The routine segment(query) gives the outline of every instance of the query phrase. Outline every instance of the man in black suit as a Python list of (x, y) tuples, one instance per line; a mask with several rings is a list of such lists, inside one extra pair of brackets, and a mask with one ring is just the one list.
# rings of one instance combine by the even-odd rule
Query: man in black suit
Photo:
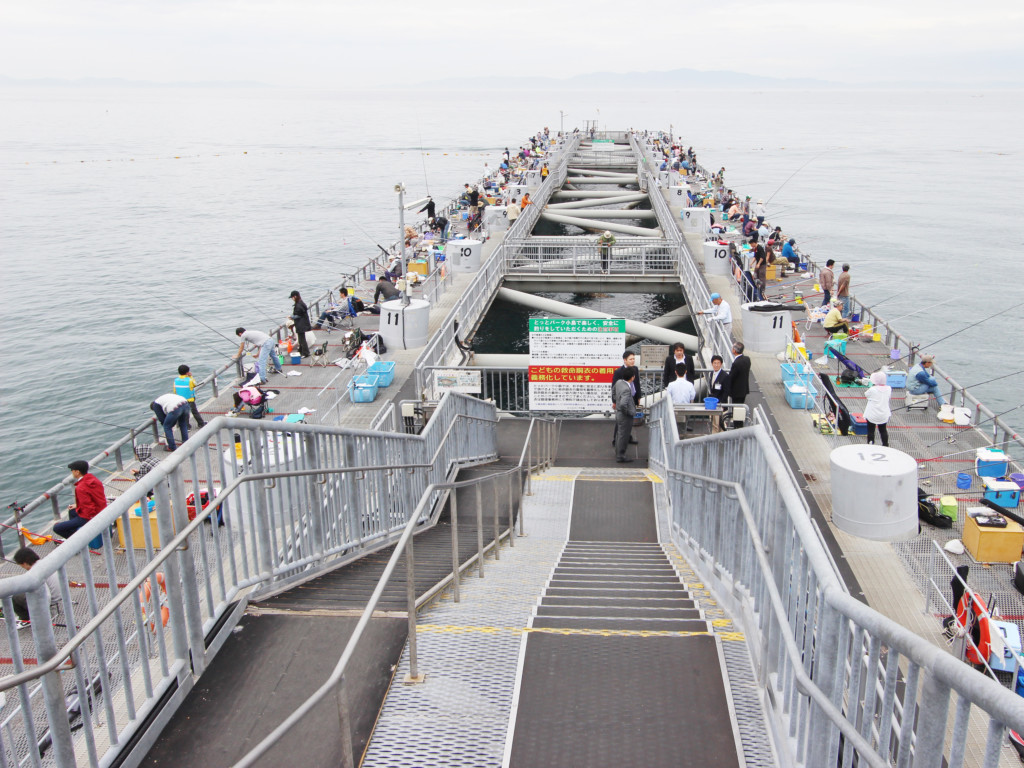
[[(724, 405), (730, 393), (731, 386), (729, 373), (723, 369), (723, 358), (718, 355), (714, 355), (711, 360), (712, 371), (709, 380), (709, 396), (718, 399), (720, 406)], [(720, 431), (721, 427), (720, 417), (716, 414), (713, 418), (714, 431)]]
[[(733, 404), (743, 404), (749, 392), (749, 375), (751, 364), (750, 358), (744, 355), (744, 345), (738, 341), (733, 344), (732, 350), (734, 355), (734, 359), (729, 372), (730, 384), (730, 398)], [(733, 427), (737, 428), (741, 427), (743, 422), (734, 420)]]
[[(616, 369), (613, 375), (612, 386), (612, 395), (613, 411), (615, 410), (614, 399), (614, 393), (615, 383), (620, 379), (627, 378), (626, 373), (631, 370), (632, 374), (629, 383), (633, 391), (633, 396), (634, 402), (638, 411), (642, 394), (639, 379), (639, 370), (635, 363), (635, 353), (627, 350), (622, 355), (623, 361), (623, 365)], [(615, 445), (617, 433), (617, 427), (613, 435), (612, 445)], [(631, 444), (638, 444), (636, 438), (631, 436), (629, 442)]]
[(663, 372), (663, 388), (667, 388), (670, 383), (676, 379), (676, 364), (683, 363), (686, 367), (686, 373), (685, 378), (693, 384), (695, 381), (695, 369), (692, 355), (686, 355), (684, 344), (677, 342), (672, 345), (670, 354), (667, 356)]

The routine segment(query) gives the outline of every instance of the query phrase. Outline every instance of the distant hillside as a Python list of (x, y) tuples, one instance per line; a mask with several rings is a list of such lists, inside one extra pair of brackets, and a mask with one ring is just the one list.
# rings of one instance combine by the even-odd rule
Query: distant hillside
[(566, 78), (526, 77), (447, 78), (420, 83), (426, 87), (472, 86), (476, 85), (514, 89), (639, 89), (712, 89), (717, 90), (782, 88), (787, 89), (832, 88), (846, 84), (810, 78), (778, 78), (727, 71), (703, 71), (691, 69), (675, 69), (677, 70), (621, 73), (602, 72), (583, 74)]

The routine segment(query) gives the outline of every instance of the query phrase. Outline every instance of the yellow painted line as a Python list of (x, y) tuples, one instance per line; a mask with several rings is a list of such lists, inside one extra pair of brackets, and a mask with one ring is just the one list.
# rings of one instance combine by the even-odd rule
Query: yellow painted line
[(656, 474), (650, 470), (646, 470), (645, 473), (650, 482), (659, 484), (663, 484), (663, 480)]
[(548, 628), (443, 625), (442, 625), (419, 624), (416, 632), (438, 634), (483, 634), (494, 635), (503, 633), (526, 634), (552, 634), (568, 636), (599, 636), (610, 637), (614, 636), (637, 637), (680, 637), (713, 636), (732, 641), (745, 641), (745, 636), (739, 632), (675, 631), (631, 630)]

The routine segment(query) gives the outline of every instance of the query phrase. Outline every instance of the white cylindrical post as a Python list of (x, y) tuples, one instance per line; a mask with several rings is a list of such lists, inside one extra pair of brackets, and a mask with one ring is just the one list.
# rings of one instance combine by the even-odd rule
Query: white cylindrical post
[(728, 246), (720, 245), (715, 241), (705, 241), (703, 248), (704, 269), (706, 275), (729, 275), (731, 272), (731, 263)]
[(751, 307), (774, 305), (774, 302), (754, 302), (741, 305), (741, 315), (743, 327), (743, 341), (747, 351), (775, 353), (785, 350), (790, 337), (792, 321), (789, 310), (777, 309), (770, 311), (753, 311)]
[(670, 190), (669, 199), (670, 205), (678, 206), (684, 208), (689, 207), (688, 190), (688, 186), (684, 184), (670, 185)]
[(420, 299), (411, 299), (406, 306), (399, 298), (381, 304), (379, 332), (386, 346), (391, 349), (411, 349), (424, 346), (427, 342), (429, 335), (428, 331), (430, 306), (428, 301)]
[(683, 232), (687, 234), (702, 234), (710, 230), (710, 209), (704, 208), (691, 208), (684, 209), (681, 214)]
[(485, 207), (483, 215), (483, 227), (489, 232), (505, 231), (508, 227), (508, 215), (506, 206), (493, 205)]
[(837, 527), (851, 534), (872, 540), (887, 541), (915, 536), (918, 530), (917, 463), (911, 456), (896, 449), (881, 446), (860, 444), (842, 446), (833, 450), (830, 456), (833, 506), (832, 520)]
[(529, 170), (526, 174), (526, 186), (532, 191), (539, 187), (542, 181), (540, 170)]
[(446, 259), (454, 272), (475, 272), (480, 269), (482, 241), (466, 239), (463, 240), (449, 240), (446, 246)]

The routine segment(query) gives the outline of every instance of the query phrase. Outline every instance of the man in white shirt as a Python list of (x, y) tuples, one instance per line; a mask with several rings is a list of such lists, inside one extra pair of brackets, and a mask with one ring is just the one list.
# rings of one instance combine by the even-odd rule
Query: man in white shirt
[(719, 293), (712, 293), (710, 297), (712, 301), (713, 306), (698, 312), (698, 314), (705, 315), (711, 315), (710, 320), (719, 322), (725, 330), (727, 336), (731, 338), (731, 333), (732, 317), (730, 305), (722, 299)]
[(675, 370), (676, 379), (670, 383), (666, 389), (674, 405), (681, 405), (693, 403), (696, 397), (696, 390), (693, 384), (686, 378), (687, 372), (687, 368), (685, 363), (677, 363)]
[(175, 393), (168, 393), (157, 398), (151, 404), (151, 408), (156, 415), (158, 421), (163, 427), (167, 443), (166, 447), (168, 451), (175, 451), (176, 445), (173, 434), (173, 428), (177, 423), (182, 443), (188, 441), (188, 427), (189, 403), (185, 398)]
[(236, 330), (236, 335), (242, 338), (236, 356), (239, 360), (242, 356), (247, 343), (259, 352), (257, 365), (261, 383), (266, 383), (268, 376), (268, 362), (272, 360), (275, 373), (282, 373), (283, 369), (277, 356), (273, 354), (273, 349), (276, 343), (269, 335), (257, 330), (247, 330), (239, 326)]

